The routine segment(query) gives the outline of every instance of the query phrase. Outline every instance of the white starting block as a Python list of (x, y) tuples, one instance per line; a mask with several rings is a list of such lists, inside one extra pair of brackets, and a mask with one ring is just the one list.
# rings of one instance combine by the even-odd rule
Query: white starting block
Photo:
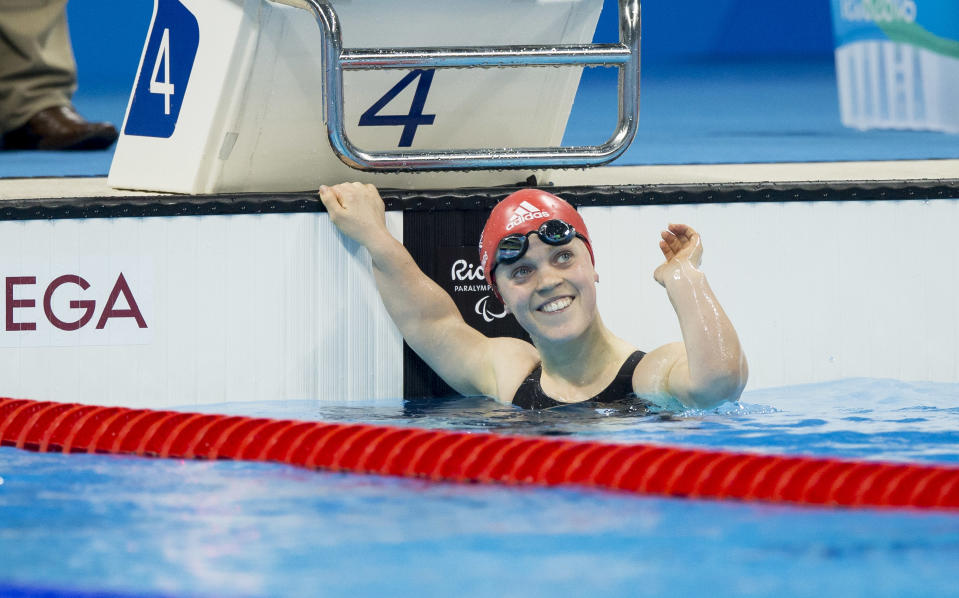
[[(155, 10), (109, 176), (112, 187), (198, 194), (245, 191), (301, 191), (344, 180), (360, 180), (390, 187), (455, 187), (514, 183), (535, 173), (541, 181), (549, 177), (544, 168), (589, 166), (612, 160), (626, 149), (634, 134), (638, 117), (639, 0), (620, 0), (621, 34), (620, 44), (590, 44), (604, 0), (228, 0), (155, 0)], [(559, 148), (584, 64), (620, 67), (620, 125), (604, 145), (572, 148)], [(458, 171), (432, 172), (425, 182), (418, 171)]]

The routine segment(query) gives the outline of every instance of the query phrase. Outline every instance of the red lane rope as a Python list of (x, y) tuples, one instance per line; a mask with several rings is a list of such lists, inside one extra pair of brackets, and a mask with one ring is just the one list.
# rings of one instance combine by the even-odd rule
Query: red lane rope
[(904, 507), (959, 510), (959, 467), (882, 463), (818, 458), (749, 454), (649, 445), (630, 445), (368, 425), (311, 422), (81, 405), (0, 398), (0, 445), (42, 452), (77, 452), (127, 454), (157, 457), (270, 461), (317, 469), (423, 478), (455, 482), (588, 486), (641, 494), (858, 507)]

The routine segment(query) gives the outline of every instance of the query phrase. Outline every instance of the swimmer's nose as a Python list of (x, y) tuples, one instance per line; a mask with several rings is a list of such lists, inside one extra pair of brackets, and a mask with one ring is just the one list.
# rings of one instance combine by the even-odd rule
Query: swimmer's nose
[(544, 268), (539, 271), (536, 290), (540, 294), (548, 294), (561, 284), (563, 279), (559, 276), (550, 268)]

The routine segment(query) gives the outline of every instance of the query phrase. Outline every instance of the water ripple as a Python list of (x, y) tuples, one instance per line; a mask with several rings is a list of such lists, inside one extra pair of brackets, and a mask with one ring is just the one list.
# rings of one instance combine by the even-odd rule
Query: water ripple
[(650, 411), (635, 405), (602, 406), (572, 405), (535, 412), (504, 406), (486, 398), (470, 397), (342, 403), (313, 400), (222, 404), (184, 409), (254, 416), (421, 427), (488, 433), (574, 437), (620, 443), (651, 443), (787, 454), (799, 454), (897, 461), (959, 462), (959, 384), (951, 384), (874, 379), (852, 379), (747, 392), (738, 403), (726, 403), (710, 410)]

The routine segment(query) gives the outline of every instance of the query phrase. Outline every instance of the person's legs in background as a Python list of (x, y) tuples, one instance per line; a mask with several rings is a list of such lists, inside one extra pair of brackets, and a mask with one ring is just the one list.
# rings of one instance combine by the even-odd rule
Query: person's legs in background
[(102, 149), (110, 146), (117, 138), (117, 130), (110, 123), (87, 123), (74, 109), (70, 100), (77, 86), (76, 66), (70, 41), (65, 8), (67, 0), (0, 0), (0, 130), (3, 134), (2, 148), (14, 150), (42, 149), (57, 150), (86, 149)]

